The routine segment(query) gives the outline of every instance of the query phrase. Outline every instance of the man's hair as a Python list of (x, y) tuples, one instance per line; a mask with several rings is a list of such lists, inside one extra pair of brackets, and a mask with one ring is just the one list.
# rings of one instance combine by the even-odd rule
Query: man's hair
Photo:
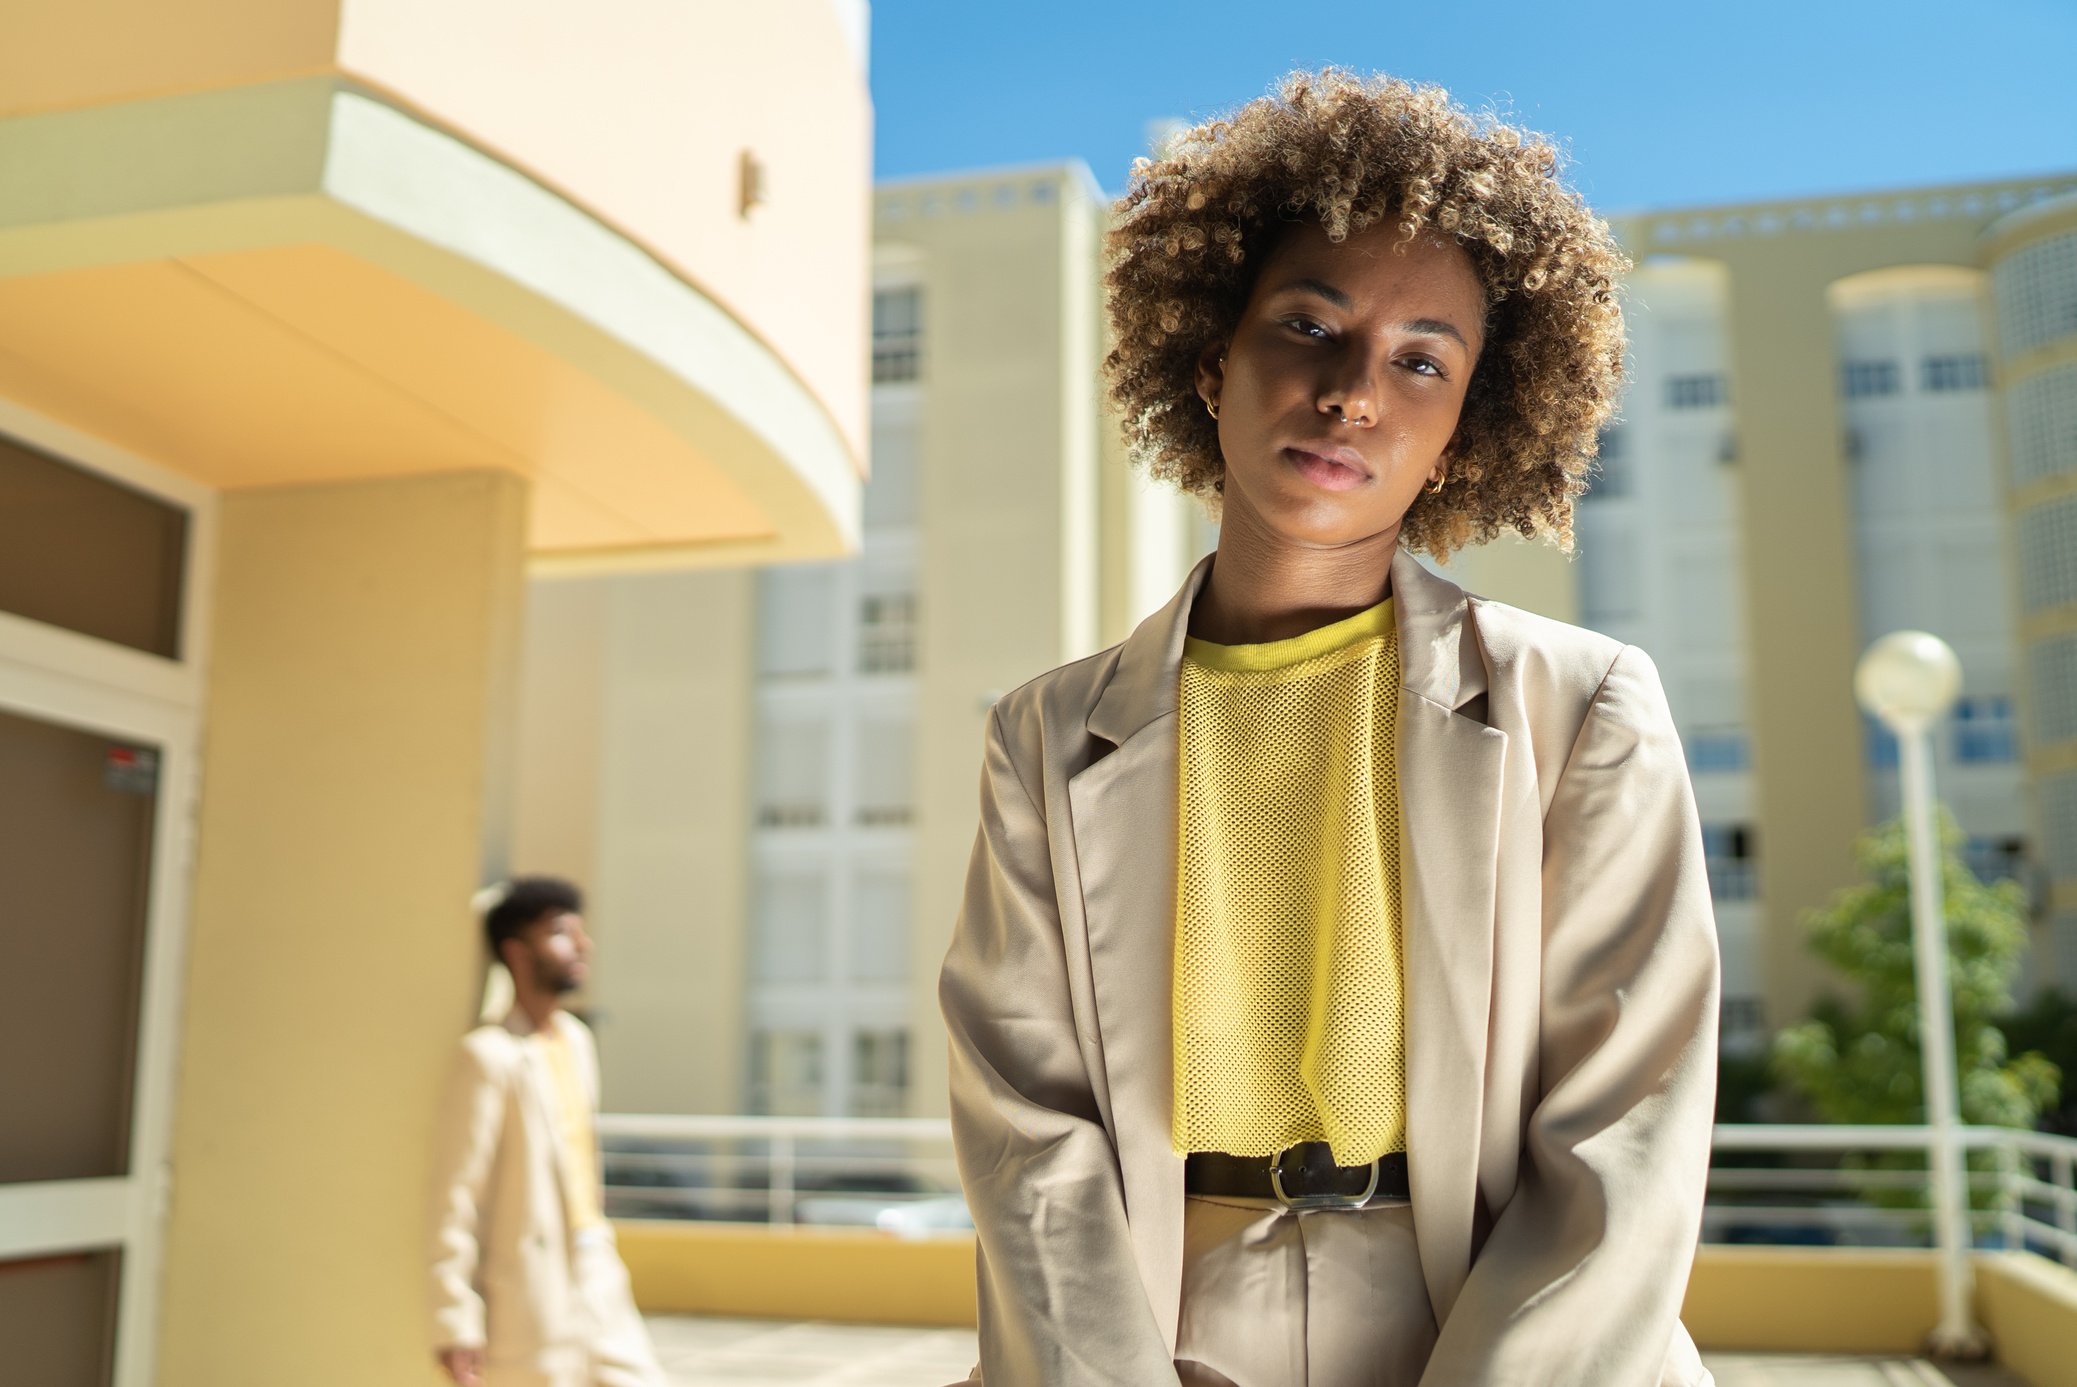
[(564, 879), (546, 876), (529, 876), (515, 879), (506, 886), (495, 903), (486, 910), (484, 920), (486, 940), (493, 958), (501, 958), (501, 944), (507, 940), (518, 938), (527, 927), (547, 917), (567, 912), (582, 912), (582, 897), (579, 888)]
[(1274, 93), (1185, 133), (1159, 159), (1138, 161), (1108, 236), (1108, 310), (1114, 344), (1104, 368), (1136, 462), (1216, 507), (1225, 479), (1216, 429), (1196, 394), (1195, 373), (1204, 348), (1231, 336), (1266, 256), (1291, 224), (1313, 221), (1335, 241), (1385, 220), (1406, 240), (1433, 235), (1460, 246), (1477, 270), (1488, 305), (1484, 345), (1464, 401), (1444, 491), (1417, 498), (1402, 524), (1402, 542), (1439, 557), (1507, 530), (1571, 545), (1573, 507), (1596, 453), (1598, 431), (1615, 407), (1625, 343), (1616, 279), (1629, 265), (1605, 224), (1559, 181), (1559, 152), (1545, 138), (1466, 113), (1440, 89), (1330, 69), (1290, 75)]

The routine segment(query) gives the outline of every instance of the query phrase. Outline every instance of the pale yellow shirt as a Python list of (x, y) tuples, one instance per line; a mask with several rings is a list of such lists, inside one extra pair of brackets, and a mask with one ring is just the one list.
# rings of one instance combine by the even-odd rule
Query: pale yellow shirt
[(1404, 1148), (1406, 1119), (1399, 807), (1395, 749), (1400, 668), (1390, 599), (1370, 610), (1291, 640), (1235, 647), (1188, 639), (1180, 673), (1180, 808), (1173, 1017), (1175, 1069), (1174, 1149), (1261, 1157), (1308, 1139), (1329, 1141), (1340, 1164), (1359, 1164)]
[(566, 1167), (569, 1177), (564, 1191), (569, 1231), (576, 1233), (604, 1224), (600, 1201), (600, 1178), (597, 1143), (588, 1088), (579, 1072), (573, 1049), (559, 1024), (550, 1024), (534, 1036), (549, 1066), (558, 1128), (557, 1135), (566, 1157)]

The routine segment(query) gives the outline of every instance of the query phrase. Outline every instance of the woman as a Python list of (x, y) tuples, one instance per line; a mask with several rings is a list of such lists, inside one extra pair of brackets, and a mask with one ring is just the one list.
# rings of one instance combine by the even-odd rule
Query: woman
[(1300, 76), (1137, 169), (1110, 236), (1111, 389), (1141, 459), (1221, 510), (1220, 545), (1171, 603), (1119, 647), (1048, 674), (1001, 700), (988, 728), (979, 841), (940, 991), (951, 1039), (953, 1133), (979, 1240), (981, 1374), (989, 1383), (1617, 1387), (1709, 1381), (1677, 1315), (1699, 1228), (1712, 1107), (1718, 966), (1699, 833), (1680, 746), (1650, 661), (1606, 638), (1470, 596), (1415, 563), (1510, 529), (1570, 546), (1570, 517), (1621, 373), (1620, 255), (1604, 226), (1558, 183), (1550, 145), (1459, 111), (1440, 91), (1332, 72)]

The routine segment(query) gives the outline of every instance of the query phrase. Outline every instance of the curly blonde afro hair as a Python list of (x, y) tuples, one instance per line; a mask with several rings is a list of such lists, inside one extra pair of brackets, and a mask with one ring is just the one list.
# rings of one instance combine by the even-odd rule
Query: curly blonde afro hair
[(1216, 507), (1225, 475), (1215, 424), (1196, 395), (1195, 370), (1205, 347), (1229, 339), (1265, 258), (1289, 224), (1315, 220), (1334, 241), (1390, 217), (1405, 238), (1450, 237), (1471, 257), (1487, 299), (1486, 337), (1452, 445), (1447, 486), (1417, 499), (1401, 527), (1402, 543), (1440, 557), (1508, 530), (1571, 547), (1572, 512), (1616, 399), (1625, 345), (1616, 281), (1629, 266), (1608, 229), (1558, 178), (1559, 154), (1548, 140), (1461, 110), (1438, 88), (1331, 69), (1290, 75), (1274, 93), (1183, 134), (1160, 159), (1138, 161), (1108, 234), (1108, 306), (1114, 344), (1104, 365), (1136, 461)]

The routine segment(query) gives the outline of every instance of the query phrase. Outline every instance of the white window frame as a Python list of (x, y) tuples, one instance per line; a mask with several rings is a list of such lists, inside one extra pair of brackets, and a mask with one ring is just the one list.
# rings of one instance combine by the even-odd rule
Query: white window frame
[(200, 741), (217, 516), (216, 492), (117, 447), (0, 399), (0, 432), (70, 464), (187, 510), (188, 516), (182, 598), (180, 658), (168, 659), (7, 613), (0, 613), (0, 711), (115, 739), (152, 744), (160, 749), (133, 1100), (129, 1173), (124, 1177), (0, 1185), (0, 1261), (85, 1251), (121, 1252), (113, 1387), (147, 1387), (154, 1369), (165, 1220), (170, 1204), (175, 1071), (194, 846)]

